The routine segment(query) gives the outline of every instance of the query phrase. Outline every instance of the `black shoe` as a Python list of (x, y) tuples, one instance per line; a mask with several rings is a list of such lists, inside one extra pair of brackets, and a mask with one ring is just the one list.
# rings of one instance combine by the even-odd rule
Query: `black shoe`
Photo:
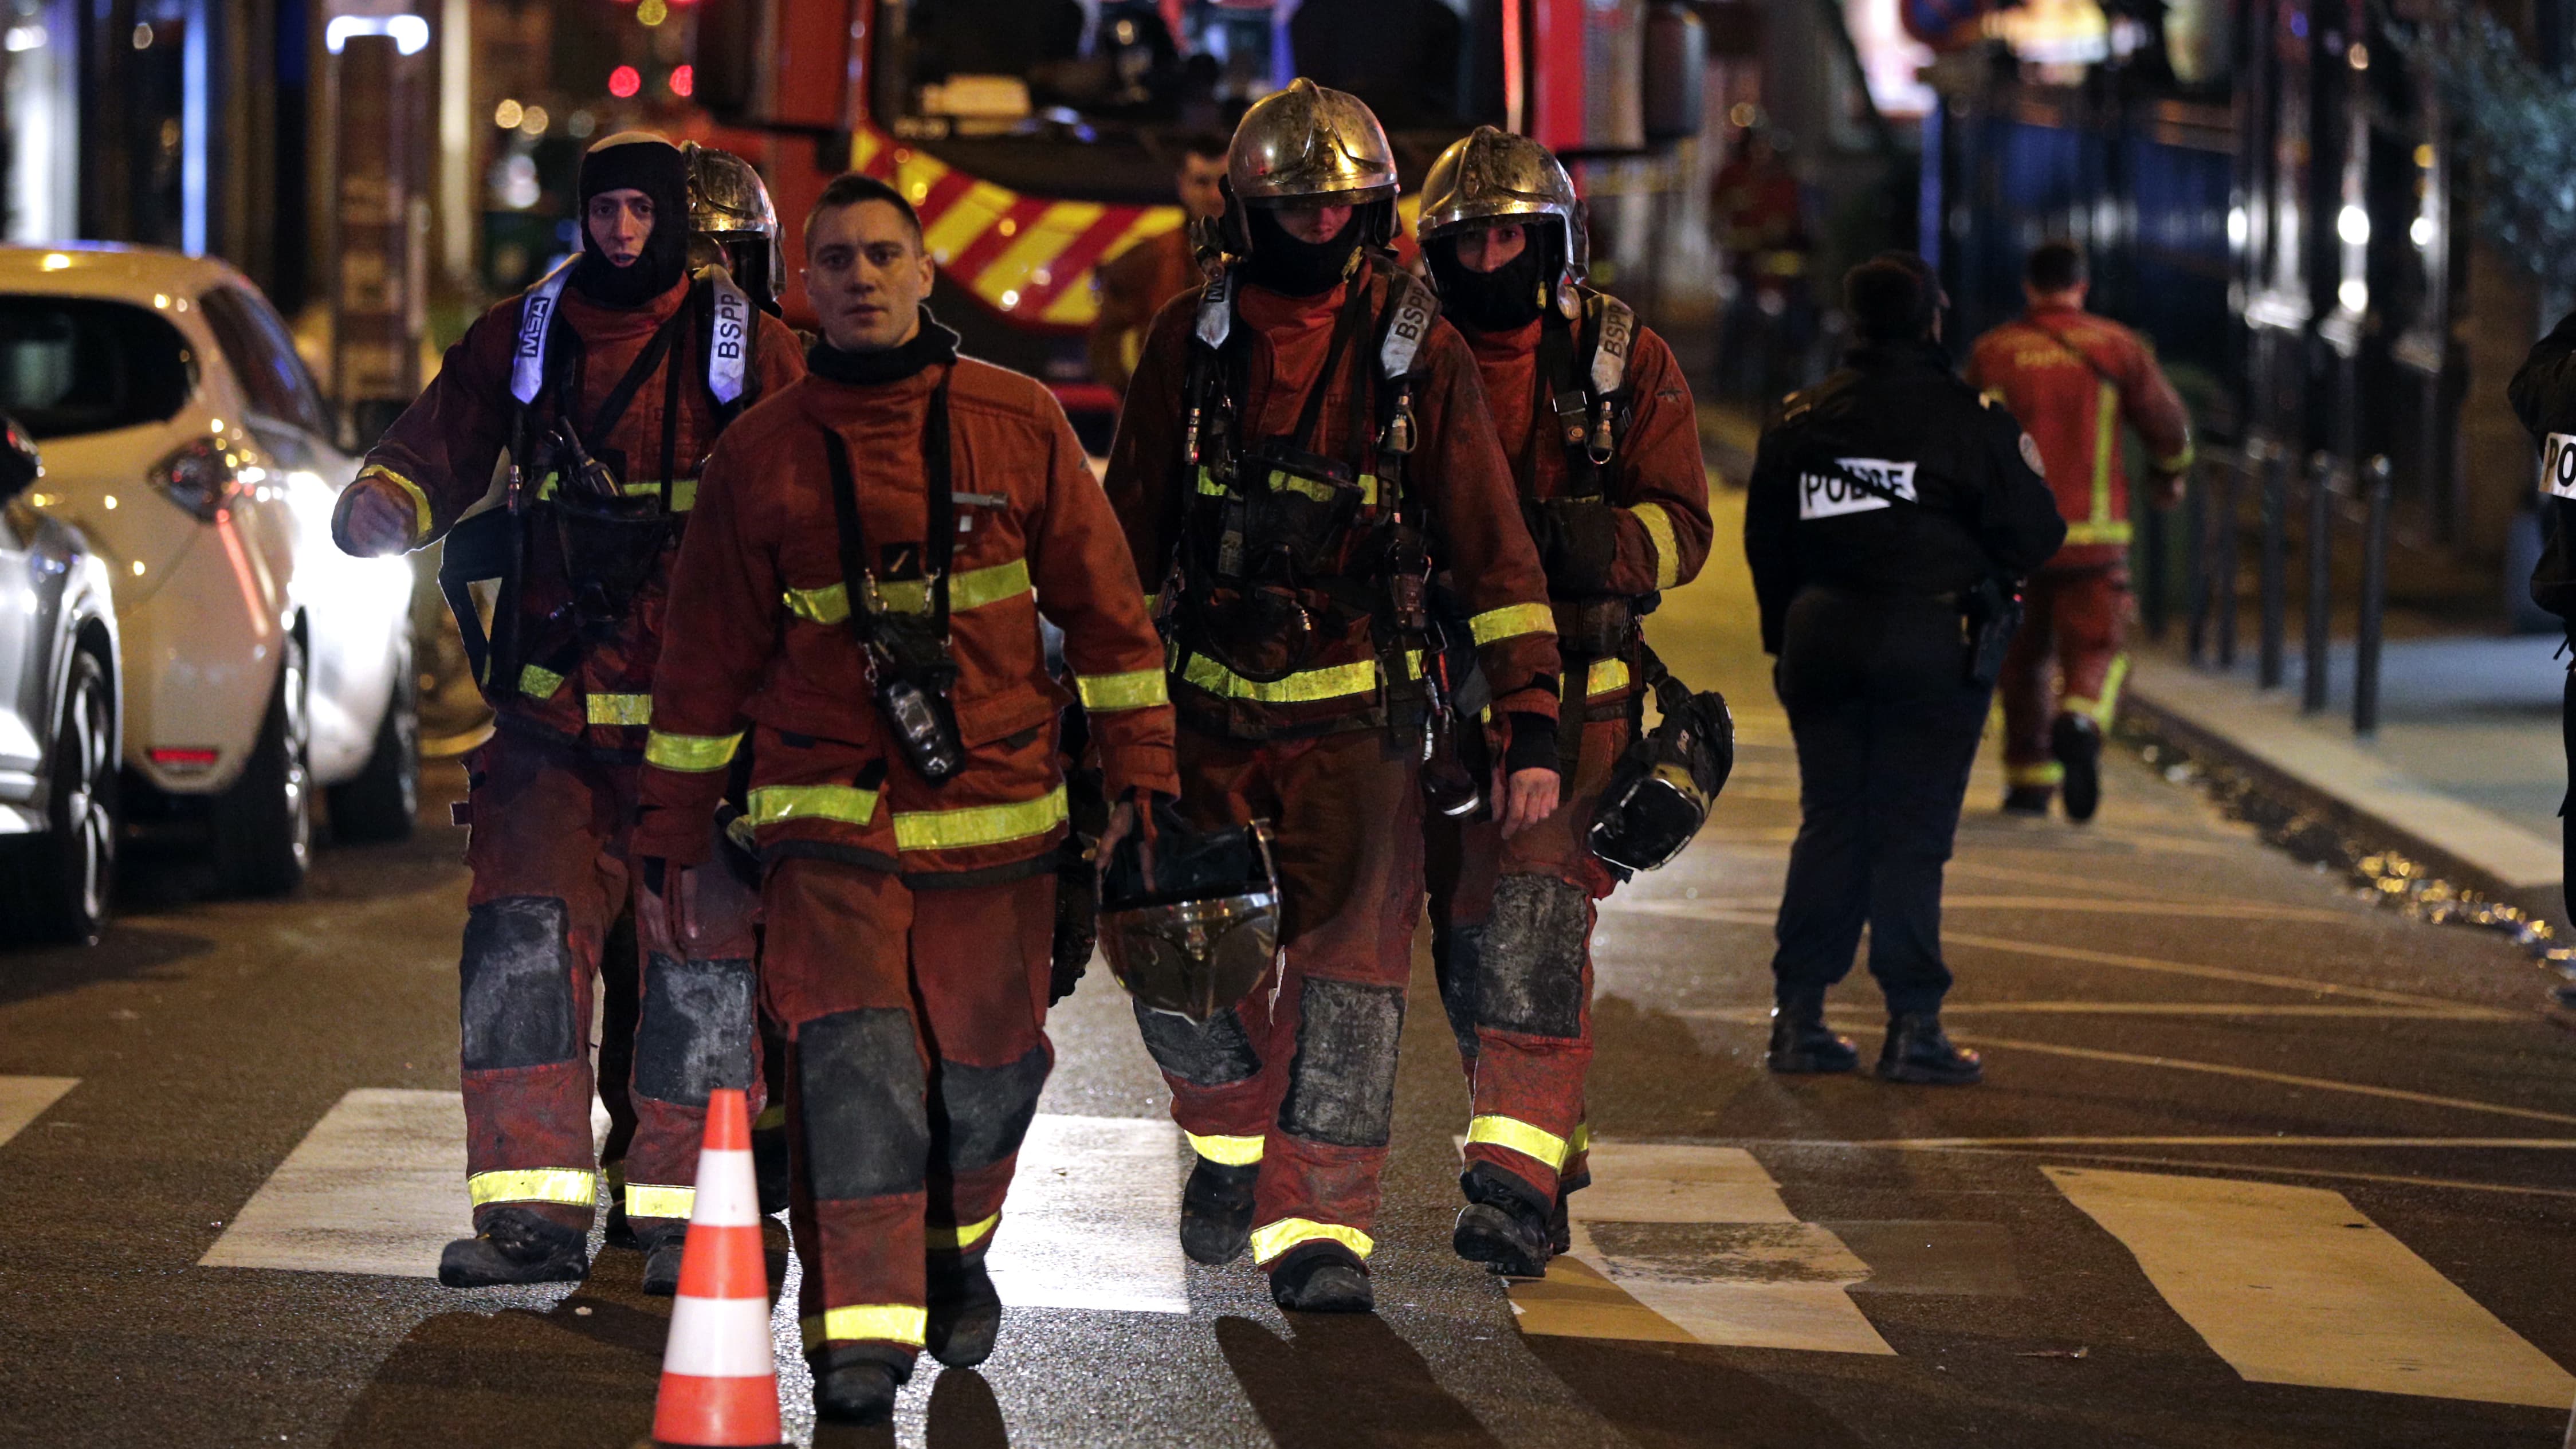
[(1981, 1057), (1977, 1052), (1953, 1046), (1946, 1037), (1935, 1012), (1907, 1013), (1891, 1019), (1876, 1075), (1887, 1081), (1934, 1085), (1968, 1085), (1982, 1081)]
[(1771, 1072), (1788, 1074), (1849, 1072), (1856, 1068), (1859, 1055), (1852, 1039), (1838, 1035), (1825, 1025), (1820, 1008), (1810, 1012), (1775, 1007), (1770, 1041), (1764, 1062)]
[(1470, 1166), (1461, 1176), (1461, 1187), (1468, 1201), (1456, 1220), (1452, 1245), (1460, 1257), (1507, 1276), (1543, 1277), (1550, 1255), (1550, 1229), (1545, 1210), (1528, 1189), (1499, 1169), (1482, 1162)]
[(639, 1238), (639, 1245), (646, 1255), (640, 1284), (642, 1291), (649, 1296), (671, 1297), (675, 1295), (681, 1278), (687, 1229), (685, 1223), (660, 1226)]
[(1286, 1311), (1328, 1313), (1373, 1313), (1374, 1296), (1365, 1264), (1347, 1248), (1336, 1242), (1307, 1243), (1289, 1252), (1270, 1270), (1271, 1292), (1277, 1306)]
[(1254, 1192), (1259, 1174), (1259, 1163), (1234, 1166), (1221, 1164), (1199, 1157), (1185, 1187), (1178, 1233), (1186, 1255), (1193, 1261), (1210, 1266), (1224, 1265), (1243, 1254), (1248, 1245), (1254, 1210)]
[(2076, 714), (2061, 714), (2053, 725), (2051, 739), (2052, 755), (2063, 766), (2062, 793), (2066, 818), (2078, 822), (2090, 821), (2100, 804), (2099, 760), (2102, 746), (2101, 732), (2093, 720)]
[(980, 1254), (975, 1259), (933, 1267), (927, 1278), (926, 1346), (934, 1358), (949, 1368), (969, 1368), (984, 1362), (994, 1348), (1002, 1318), (1002, 1304)]
[(2002, 814), (2016, 816), (2044, 817), (2048, 811), (2055, 792), (2054, 787), (2037, 785), (2017, 785), (2009, 787), (2001, 806)]
[(848, 1344), (829, 1347), (809, 1356), (814, 1378), (814, 1400), (819, 1420), (860, 1425), (880, 1425), (891, 1419), (899, 1388), (910, 1377), (910, 1358), (897, 1349)]
[(1571, 1250), (1570, 1228), (1567, 1195), (1561, 1191), (1554, 1205), (1549, 1222), (1549, 1236), (1551, 1256), (1567, 1254)]
[(527, 1208), (501, 1207), (491, 1213), (477, 1236), (450, 1242), (442, 1253), (438, 1277), (443, 1285), (456, 1288), (581, 1281), (588, 1267), (586, 1234), (554, 1222)]
[(765, 1217), (786, 1210), (790, 1200), (790, 1162), (786, 1128), (782, 1125), (774, 1128), (755, 1128), (750, 1136), (759, 1213)]

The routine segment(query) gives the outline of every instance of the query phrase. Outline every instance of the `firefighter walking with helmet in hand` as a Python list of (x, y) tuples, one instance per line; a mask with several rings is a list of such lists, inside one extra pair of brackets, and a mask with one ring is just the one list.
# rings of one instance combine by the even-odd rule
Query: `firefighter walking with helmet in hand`
[[(637, 1126), (625, 1156), (624, 1220), (647, 1255), (647, 1290), (675, 1290), (705, 1105), (713, 1087), (758, 1088), (750, 892), (719, 864), (658, 882), (636, 880), (628, 845), (674, 555), (695, 499), (697, 469), (736, 414), (804, 371), (794, 337), (720, 267), (690, 272), (689, 157), (659, 136), (627, 131), (593, 145), (580, 167), (582, 251), (522, 295), (495, 306), (451, 349), (437, 378), (376, 445), (335, 511), (334, 536), (348, 553), (380, 557), (447, 539), (441, 574), (497, 729), (467, 760), (470, 888), (461, 964), (462, 1065), (475, 1236), (448, 1245), (439, 1279), (456, 1287), (581, 1279), (597, 1197), (589, 1042), (595, 978), (630, 896), (675, 891), (701, 905), (688, 939), (647, 939), (631, 1075)], [(486, 495), (502, 453), (510, 459), (502, 505), (458, 523)], [(488, 640), (471, 586), (497, 584)]]
[[(1166, 305), (1147, 335), (1105, 478), (1168, 641), (1184, 825), (1216, 835), (1262, 821), (1277, 885), (1281, 963), (1248, 996), (1199, 999), (1199, 1014), (1139, 991), (1140, 1029), (1174, 1093), (1173, 1113), (1198, 1155), (1182, 1201), (1181, 1243), (1195, 1261), (1223, 1264), (1249, 1249), (1285, 1309), (1365, 1312), (1374, 1306), (1366, 1268), (1387, 1145), (1413, 929), (1421, 906), (1423, 785), (1477, 793), (1446, 751), (1451, 690), (1476, 655), (1507, 742), (1495, 794), (1506, 836), (1547, 818), (1558, 805), (1557, 660), (1547, 589), (1486, 413), (1473, 359), (1430, 292), (1392, 260), (1397, 174), (1382, 128), (1359, 100), (1300, 79), (1246, 111), (1229, 150), (1222, 267), (1203, 291)], [(1201, 897), (1169, 908), (1163, 947), (1188, 959), (1213, 933), (1182, 918), (1197, 905), (1256, 902), (1234, 865), (1217, 865)], [(1123, 940), (1140, 915), (1109, 909), (1102, 937), (1131, 987), (1151, 942)], [(1436, 566), (1456, 579), (1464, 621), (1448, 636), (1428, 616), (1428, 577)], [(1208, 853), (1240, 865), (1240, 846)]]
[(1563, 677), (1554, 751), (1565, 787), (1557, 810), (1506, 841), (1495, 819), (1430, 818), (1427, 850), (1435, 970), (1473, 1087), (1456, 1251), (1505, 1273), (1534, 1277), (1563, 1245), (1563, 1194), (1583, 1185), (1583, 1083), (1591, 1055), (1589, 938), (1597, 902), (1630, 872), (1596, 853), (1590, 834), (1606, 787), (1635, 734), (1644, 691), (1663, 673), (1643, 643), (1640, 621), (1664, 591), (1697, 576), (1713, 532), (1692, 398), (1671, 350), (1618, 300), (1582, 284), (1586, 255), (1576, 193), (1562, 165), (1538, 142), (1483, 126), (1441, 154), (1427, 177), (1417, 235), (1445, 313), (1470, 347), (1548, 581)]

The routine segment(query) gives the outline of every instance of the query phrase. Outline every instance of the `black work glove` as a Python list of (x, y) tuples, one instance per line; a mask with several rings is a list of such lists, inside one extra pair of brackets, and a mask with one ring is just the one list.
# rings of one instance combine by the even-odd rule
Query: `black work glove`
[(1073, 993), (1086, 973), (1098, 939), (1099, 886), (1093, 838), (1070, 832), (1060, 844), (1056, 861), (1057, 886), (1048, 1003), (1051, 1008)]
[(1523, 507), (1531, 536), (1538, 550), (1553, 593), (1564, 596), (1608, 593), (1617, 557), (1618, 523), (1616, 507), (1600, 501), (1556, 499)]

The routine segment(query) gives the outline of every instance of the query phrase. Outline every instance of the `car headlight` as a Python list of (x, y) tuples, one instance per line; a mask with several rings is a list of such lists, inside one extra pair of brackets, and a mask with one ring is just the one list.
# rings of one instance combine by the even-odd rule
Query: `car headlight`
[(170, 453), (150, 470), (146, 479), (168, 499), (203, 522), (213, 522), (242, 487), (238, 469), (239, 454), (219, 439), (211, 436), (195, 439)]

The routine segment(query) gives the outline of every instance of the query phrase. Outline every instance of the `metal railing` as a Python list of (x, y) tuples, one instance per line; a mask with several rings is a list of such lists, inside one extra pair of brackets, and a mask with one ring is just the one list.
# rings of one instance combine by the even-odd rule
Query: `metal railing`
[[(2302, 508), (2302, 711), (2317, 715), (2329, 707), (2335, 544), (2341, 527), (2360, 530), (2351, 728), (2368, 738), (2379, 727), (2392, 472), (2386, 456), (2371, 456), (2355, 473), (2346, 461), (2319, 450), (2300, 468), (2288, 448), (2257, 434), (2240, 449), (2209, 447), (2199, 479), (2185, 497), (2184, 551), (2187, 658), (2195, 668), (2229, 671), (2237, 664), (2241, 578), (2246, 533), (2253, 534), (2256, 580), (2258, 686), (2269, 691), (2285, 683), (2290, 569), (2288, 523), (2294, 501)], [(2140, 557), (2145, 591), (2154, 601), (2148, 620), (2151, 638), (2163, 634), (2168, 558), (2158, 533)], [(2292, 474), (2299, 474), (2298, 498), (2292, 498)]]

